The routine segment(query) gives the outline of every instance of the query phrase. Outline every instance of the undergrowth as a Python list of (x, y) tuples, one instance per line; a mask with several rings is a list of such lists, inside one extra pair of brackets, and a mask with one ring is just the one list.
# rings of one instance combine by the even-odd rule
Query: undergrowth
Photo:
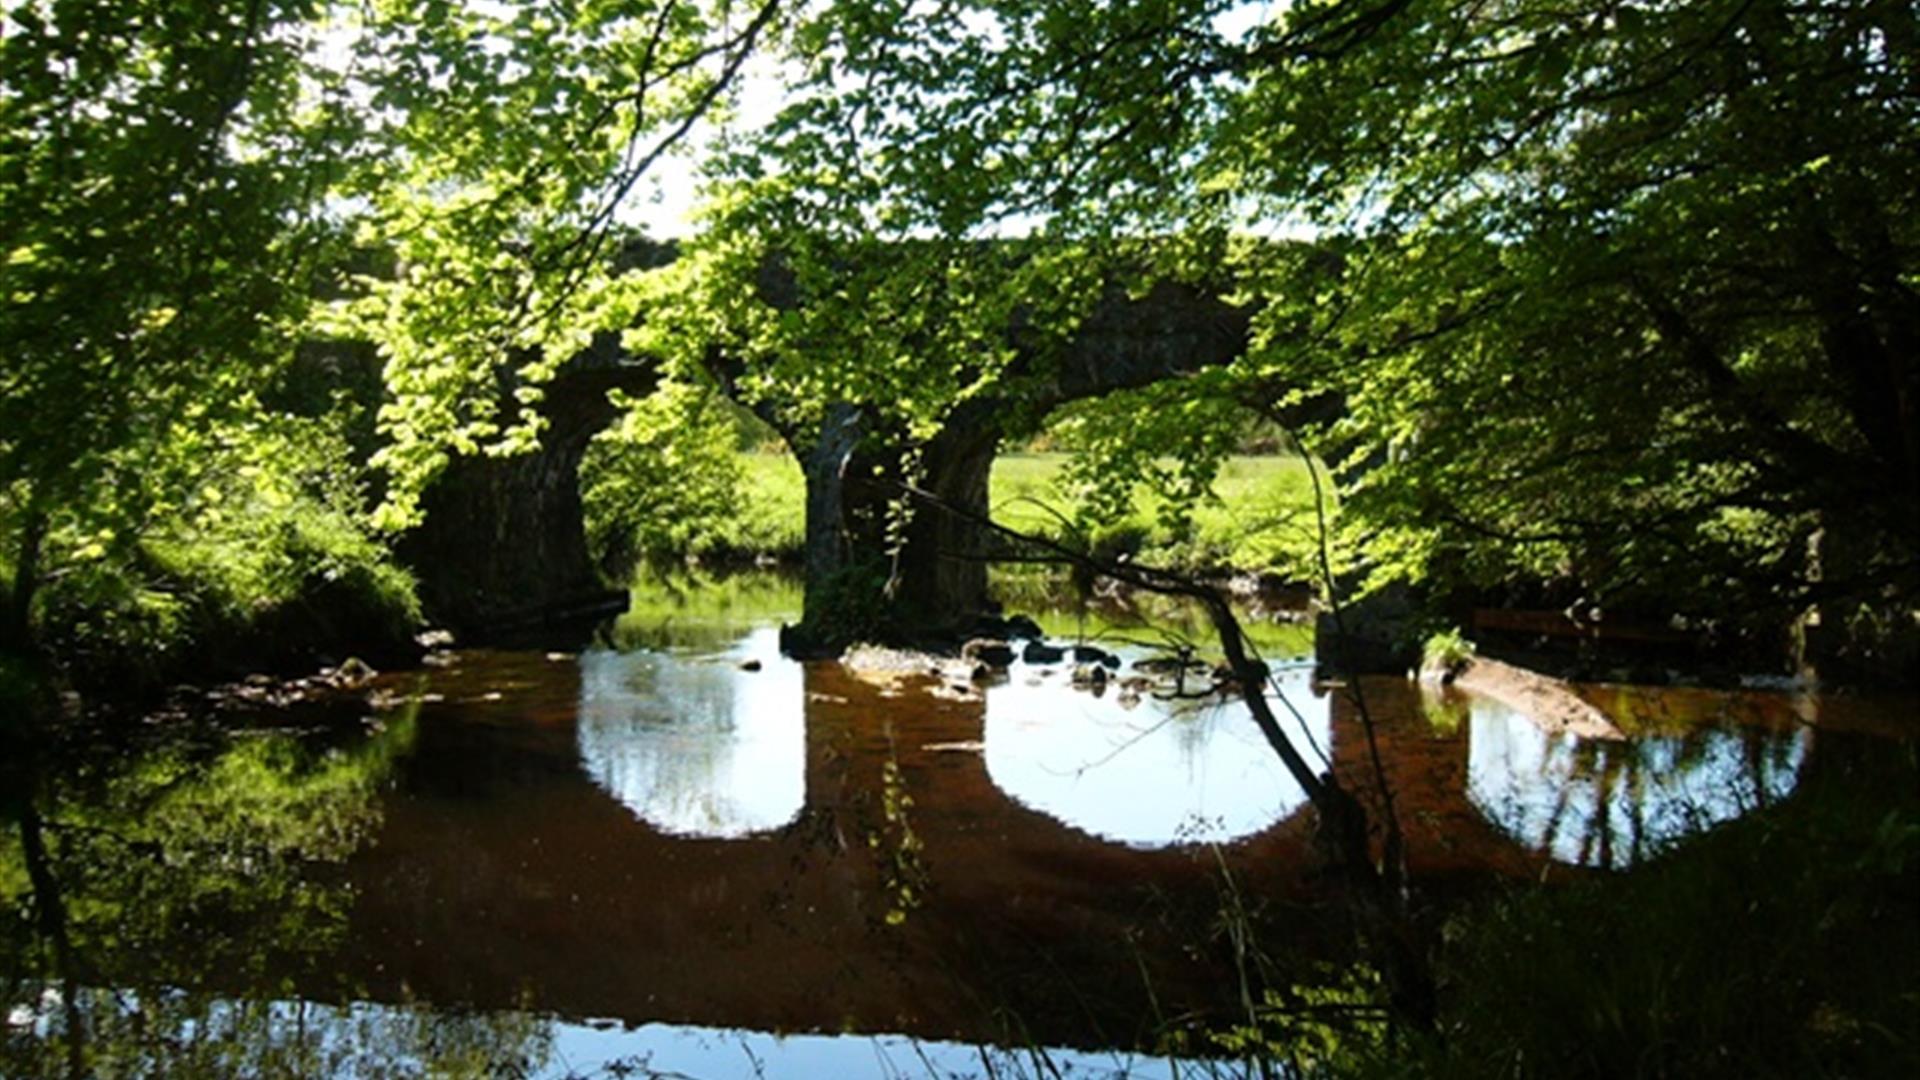
[(113, 545), (91, 544), (86, 536), (51, 536), (49, 543), (62, 546), (62, 572), (42, 586), (34, 614), (38, 639), (69, 680), (97, 695), (138, 695), (170, 681), (194, 681), (258, 667), (286, 667), (357, 654), (370, 659), (404, 653), (421, 617), (412, 579), (362, 523), (363, 494), (346, 445), (325, 423), (288, 418), (278, 428), (262, 428), (230, 440), (182, 497), (158, 502)]
[(1794, 797), (1685, 843), (1637, 870), (1557, 887), (1524, 886), (1458, 914), (1448, 926), (1439, 962), (1446, 1004), (1440, 1029), (1371, 1061), (1368, 1075), (1430, 1077), (1920, 1076), (1920, 770), (1912, 744), (1881, 743), (1867, 748), (1843, 744), (1817, 748)]

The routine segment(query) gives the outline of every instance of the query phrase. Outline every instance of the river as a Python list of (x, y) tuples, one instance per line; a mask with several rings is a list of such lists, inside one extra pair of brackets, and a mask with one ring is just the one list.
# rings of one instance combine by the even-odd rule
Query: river
[[(1196, 674), (1181, 686), (1075, 688), (1068, 665), (1018, 664), (989, 686), (783, 659), (776, 627), (797, 614), (798, 589), (772, 574), (638, 590), (631, 613), (579, 640), (445, 652), (424, 670), (380, 676), (374, 703), (179, 721), (43, 768), (8, 794), (14, 824), (0, 843), (6, 1075), (941, 1076), (1125, 1076), (1214, 1069), (1205, 1032), (1236, 1015), (1248, 979), (1339, 984), (1353, 949), (1313, 857), (1312, 814), (1239, 705)], [(1821, 757), (1879, 739), (1883, 706), (1790, 692), (1582, 688), (1629, 736), (1589, 741), (1550, 733), (1501, 704), (1382, 679), (1363, 682), (1422, 894), (1456, 898), (1507, 880), (1568, 878), (1628, 868), (1674, 840), (1787, 796)], [(1256, 628), (1292, 732), (1318, 764), (1359, 786), (1371, 774), (1363, 729), (1345, 691), (1313, 684), (1310, 634), (1274, 623)], [(1050, 635), (1094, 639), (1132, 663), (1176, 646), (1191, 625), (1088, 605), (1044, 613)]]

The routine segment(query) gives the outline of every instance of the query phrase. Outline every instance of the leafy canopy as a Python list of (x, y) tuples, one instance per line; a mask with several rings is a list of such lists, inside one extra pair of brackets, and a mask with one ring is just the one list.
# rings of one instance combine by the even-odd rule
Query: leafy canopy
[[(1906, 3), (1789, 6), (1720, 0), (1683, 4), (1337, 0), (1268, 11), (1173, 0), (1100, 5), (1060, 0), (1035, 4), (824, 4), (792, 34), (804, 79), (780, 120), (723, 164), (734, 183), (719, 246), (759, 231), (792, 249), (799, 237), (944, 239), (944, 251), (1010, 231), (1092, 251), (1116, 237), (1180, 236), (1151, 257), (1169, 275), (1191, 270), (1197, 252), (1229, 261), (1257, 309), (1255, 346), (1228, 379), (1194, 380), (1188, 393), (1272, 408), (1331, 393), (1345, 417), (1314, 435), (1348, 461), (1346, 515), (1380, 573), (1486, 584), (1552, 579), (1610, 603), (1784, 610), (1815, 599), (1915, 593), (1920, 476), (1915, 235), (1915, 11)], [(833, 383), (862, 395), (913, 368), (874, 352)], [(864, 280), (850, 297), (891, 314), (888, 289)], [(1141, 454), (1163, 435), (1140, 425)], [(944, 401), (972, 392), (963, 380), (944, 389)], [(901, 272), (937, 281), (925, 263)]]

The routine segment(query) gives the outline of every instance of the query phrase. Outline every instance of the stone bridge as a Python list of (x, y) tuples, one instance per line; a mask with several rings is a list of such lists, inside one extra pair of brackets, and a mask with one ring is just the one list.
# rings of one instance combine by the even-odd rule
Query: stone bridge
[[(885, 504), (897, 496), (904, 447), (886, 437), (878, 411), (848, 402), (832, 405), (817, 432), (775, 425), (798, 458), (805, 476), (807, 617), (794, 644), (802, 651), (831, 651), (840, 643), (821, 617), (850, 579), (890, 583), (881, 604), (891, 624), (921, 626), (977, 613), (988, 605), (987, 570), (995, 545), (970, 515), (987, 515), (990, 471), (1001, 441), (1016, 418), (1039, 416), (1065, 403), (1141, 386), (1234, 361), (1246, 348), (1250, 314), (1195, 286), (1163, 279), (1138, 296), (1112, 285), (1072, 337), (1060, 345), (1020, 348), (998, 394), (959, 405), (940, 433), (923, 446), (921, 486), (967, 515), (920, 509), (912, 518), (904, 544), (893, 550), (885, 539)], [(538, 451), (510, 459), (472, 458), (458, 460), (425, 498), (426, 523), (406, 540), (402, 554), (422, 578), (423, 596), (434, 619), (466, 632), (495, 632), (538, 620), (602, 610), (620, 601), (603, 586), (585, 546), (576, 472), (589, 440), (616, 418), (607, 390), (643, 393), (655, 383), (653, 363), (622, 353), (610, 336), (565, 365), (547, 388), (542, 407), (549, 425)], [(763, 285), (762, 292), (775, 306), (790, 302), (791, 290)], [(716, 373), (726, 382), (728, 363), (715, 360)]]
[(987, 568), (998, 546), (974, 518), (988, 515), (990, 472), (1001, 442), (1018, 418), (1041, 416), (1066, 403), (1139, 387), (1230, 362), (1244, 352), (1249, 314), (1193, 286), (1162, 280), (1139, 298), (1112, 287), (1064, 347), (1022, 349), (1001, 381), (1001, 393), (970, 399), (955, 409), (939, 433), (921, 446), (919, 487), (964, 513), (949, 513), (924, 505), (915, 509), (902, 544), (890, 554), (885, 529), (887, 503), (898, 497), (905, 446), (881, 436), (877, 412), (844, 402), (831, 408), (817, 434), (781, 430), (801, 464), (807, 495), (805, 552), (807, 590), (805, 631), (793, 640), (801, 649), (835, 650), (835, 627), (818, 625), (816, 615), (836, 600), (827, 593), (847, 586), (847, 572), (866, 569), (865, 583), (887, 580), (886, 611), (901, 624), (923, 626), (973, 614), (988, 607)]

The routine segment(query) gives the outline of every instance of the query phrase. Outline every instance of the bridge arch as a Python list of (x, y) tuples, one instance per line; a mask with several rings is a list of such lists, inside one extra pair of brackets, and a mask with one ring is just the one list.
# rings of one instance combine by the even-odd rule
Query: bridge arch
[[(1003, 380), (1005, 392), (969, 400), (956, 408), (940, 431), (919, 446), (919, 486), (967, 514), (916, 512), (898, 545), (887, 538), (887, 505), (896, 498), (907, 447), (886, 437), (878, 411), (850, 403), (832, 404), (817, 431), (776, 427), (800, 463), (806, 488), (805, 617), (788, 642), (799, 654), (828, 654), (845, 644), (841, 631), (825, 616), (844, 598), (833, 595), (863, 568), (876, 568), (888, 587), (879, 604), (889, 626), (922, 629), (964, 620), (988, 608), (988, 565), (996, 546), (972, 517), (988, 515), (990, 473), (1001, 443), (1018, 417), (1043, 414), (1068, 403), (1170, 379), (1235, 361), (1247, 347), (1251, 313), (1200, 286), (1162, 279), (1139, 295), (1112, 284), (1073, 336), (1058, 346), (1023, 350)], [(589, 441), (617, 417), (607, 391), (648, 392), (658, 381), (655, 362), (623, 351), (610, 333), (566, 364), (546, 388), (542, 407), (548, 426), (536, 451), (512, 458), (458, 458), (424, 496), (425, 522), (402, 542), (401, 553), (420, 578), (424, 602), (435, 621), (472, 634), (509, 630), (528, 623), (617, 608), (621, 594), (604, 586), (586, 548), (577, 472)]]

